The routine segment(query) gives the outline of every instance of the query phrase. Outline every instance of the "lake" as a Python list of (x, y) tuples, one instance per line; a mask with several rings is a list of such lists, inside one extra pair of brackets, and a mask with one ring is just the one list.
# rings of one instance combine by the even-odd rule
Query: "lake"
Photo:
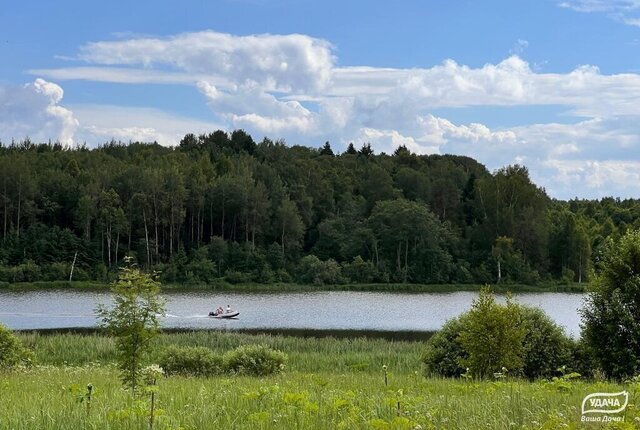
[[(468, 310), (477, 292), (428, 293), (353, 292), (337, 291), (271, 293), (241, 293), (194, 291), (171, 291), (162, 293), (167, 300), (166, 315), (161, 320), (164, 328), (217, 329), (308, 329), (341, 330), (416, 331), (431, 331), (439, 329), (446, 320)], [(40, 290), (36, 291), (0, 291), (0, 322), (12, 329), (39, 329), (92, 327), (98, 324), (93, 310), (100, 303), (109, 305), (112, 297), (109, 291)], [(578, 336), (580, 319), (578, 312), (585, 295), (573, 293), (520, 293), (514, 296), (519, 303), (540, 307), (572, 336)], [(234, 320), (220, 320), (209, 318), (206, 314), (220, 305), (226, 308), (227, 304), (241, 312), (239, 318)], [(504, 302), (504, 296), (499, 295), (499, 300)]]

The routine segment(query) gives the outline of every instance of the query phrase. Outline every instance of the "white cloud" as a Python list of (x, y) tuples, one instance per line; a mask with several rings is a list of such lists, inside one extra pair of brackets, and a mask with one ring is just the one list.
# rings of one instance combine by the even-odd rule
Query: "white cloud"
[(6, 143), (14, 139), (19, 140), (29, 137), (33, 141), (47, 141), (51, 139), (66, 145), (73, 144), (73, 136), (78, 126), (78, 122), (71, 111), (60, 105), (64, 93), (61, 87), (38, 77), (34, 82), (17, 87), (0, 87), (0, 139)]
[(213, 82), (217, 85), (223, 85), (229, 87), (233, 85), (229, 80), (222, 77), (205, 74), (197, 74), (182, 72), (116, 67), (68, 67), (70, 68), (46, 69), (34, 69), (28, 70), (28, 73), (39, 76), (45, 76), (50, 79), (61, 80), (82, 80), (100, 82), (106, 82), (126, 84), (195, 84), (199, 81), (206, 80)]
[(571, 0), (558, 3), (560, 7), (572, 9), (579, 12), (592, 13), (605, 13), (612, 18), (622, 22), (628, 25), (636, 26), (640, 26), (640, 0)]
[(507, 143), (516, 141), (516, 134), (512, 131), (492, 131), (483, 124), (476, 123), (472, 123), (467, 126), (463, 125), (457, 126), (445, 119), (436, 117), (432, 115), (427, 115), (426, 117), (418, 118), (418, 122), (425, 133), (423, 139), (438, 142), (444, 143), (449, 139), (455, 139), (464, 140), (473, 143), (481, 141), (501, 143)]
[(315, 128), (315, 115), (296, 101), (281, 101), (271, 94), (263, 91), (260, 87), (253, 83), (240, 86), (233, 91), (223, 91), (202, 80), (198, 85), (199, 90), (207, 97), (209, 104), (218, 115), (228, 120), (234, 128), (245, 128), (264, 133), (285, 133), (290, 132), (303, 133), (311, 133)]
[(200, 121), (171, 114), (158, 109), (135, 107), (127, 107), (108, 105), (82, 105), (71, 106), (81, 125), (76, 135), (76, 142), (86, 142), (93, 145), (111, 140), (151, 142), (155, 141), (162, 145), (168, 146), (175, 145), (188, 133), (198, 134), (211, 132), (224, 127), (213, 122)]
[(640, 0), (570, 0), (559, 3), (560, 7), (570, 8), (582, 12), (602, 12), (625, 11), (629, 11), (637, 9), (640, 9)]
[(640, 192), (640, 161), (600, 160), (550, 160), (544, 163), (554, 171), (552, 179), (561, 185), (567, 198), (578, 196), (582, 196), (586, 194), (597, 197), (613, 196), (630, 197), (637, 197)]
[(166, 38), (156, 38), (150, 37), (88, 43), (80, 48), (79, 59), (94, 64), (140, 66), (147, 68), (162, 66), (193, 74), (202, 74), (228, 77), (237, 84), (254, 82), (267, 89), (281, 91), (307, 91), (321, 88), (329, 82), (333, 61), (329, 42), (300, 34), (282, 35), (260, 35), (238, 36), (210, 31), (194, 33), (186, 33)]
[(391, 155), (399, 146), (404, 146), (414, 153), (421, 154), (435, 154), (439, 153), (439, 145), (426, 145), (417, 141), (413, 137), (405, 136), (394, 130), (380, 130), (366, 127), (360, 129), (355, 137), (349, 140), (361, 145), (365, 143), (371, 143), (374, 150), (378, 152), (384, 152)]
[(213, 122), (199, 121), (170, 114), (157, 109), (101, 105), (83, 105), (61, 106), (64, 92), (60, 85), (38, 78), (31, 83), (14, 87), (0, 86), (0, 141), (7, 143), (28, 138), (34, 143), (57, 141), (66, 146), (84, 142), (94, 145), (113, 139), (125, 141), (155, 141), (164, 145), (175, 145), (187, 133), (206, 133), (225, 126)]
[(631, 73), (612, 75), (602, 75), (596, 67), (582, 66), (567, 74), (537, 73), (532, 71), (528, 63), (517, 56), (512, 56), (495, 65), (489, 64), (479, 68), (471, 68), (449, 60), (440, 65), (427, 69), (397, 69), (337, 68), (334, 72), (334, 84), (331, 89), (331, 96), (352, 96), (385, 97), (389, 100), (396, 100), (398, 104), (410, 103), (417, 104), (423, 109), (447, 107), (549, 105), (567, 105), (578, 115), (588, 116), (637, 114), (640, 95), (640, 75)]

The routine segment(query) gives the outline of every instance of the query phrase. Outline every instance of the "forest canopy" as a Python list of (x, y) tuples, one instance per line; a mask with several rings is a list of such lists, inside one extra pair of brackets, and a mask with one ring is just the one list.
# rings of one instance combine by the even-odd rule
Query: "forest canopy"
[(204, 135), (187, 134), (176, 147), (164, 147), (154, 143), (108, 143), (92, 150), (84, 146), (66, 148), (58, 144), (35, 144), (28, 140), (0, 146), (0, 282), (10, 283), (69, 279), (72, 262), (76, 259), (73, 280), (110, 281), (126, 256), (132, 257), (145, 269), (160, 271), (164, 282), (205, 284), (224, 279), (229, 282), (379, 283), (502, 283), (586, 282), (606, 238), (619, 236), (631, 228), (640, 228), (640, 201), (614, 199), (557, 201), (532, 182), (525, 166), (511, 165), (492, 172), (468, 156), (412, 154), (406, 147), (400, 147), (392, 154), (375, 154), (368, 143), (357, 149), (352, 143), (341, 155), (327, 142), (315, 149), (263, 138), (258, 144), (243, 129), (229, 133), (220, 130)]

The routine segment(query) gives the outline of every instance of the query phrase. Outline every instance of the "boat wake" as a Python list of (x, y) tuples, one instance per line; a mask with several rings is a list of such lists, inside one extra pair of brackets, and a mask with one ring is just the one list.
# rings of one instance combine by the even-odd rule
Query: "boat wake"
[(164, 317), (169, 318), (191, 319), (202, 318), (206, 318), (209, 316), (207, 315), (202, 314), (188, 315), (184, 316), (171, 314), (165, 314)]

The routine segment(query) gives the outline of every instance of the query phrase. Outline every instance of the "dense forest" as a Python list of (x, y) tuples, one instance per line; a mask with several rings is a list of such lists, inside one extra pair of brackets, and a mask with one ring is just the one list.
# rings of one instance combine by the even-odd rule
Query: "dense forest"
[(622, 234), (629, 228), (640, 228), (640, 201), (615, 199), (556, 201), (531, 181), (525, 166), (507, 166), (493, 173), (471, 158), (451, 155), (415, 155), (402, 146), (392, 154), (374, 154), (370, 144), (335, 154), (328, 142), (319, 148), (292, 146), (265, 138), (258, 144), (242, 129), (227, 133), (220, 130), (207, 135), (186, 135), (176, 147), (164, 147), (154, 143), (108, 143), (92, 150), (82, 145), (72, 149), (56, 144), (34, 144), (28, 140), (0, 146), (0, 282), (68, 280), (74, 259), (73, 280), (109, 281), (127, 256), (143, 267), (159, 271), (164, 282), (203, 284), (219, 282), (382, 283), (496, 283), (585, 282), (606, 238)]

